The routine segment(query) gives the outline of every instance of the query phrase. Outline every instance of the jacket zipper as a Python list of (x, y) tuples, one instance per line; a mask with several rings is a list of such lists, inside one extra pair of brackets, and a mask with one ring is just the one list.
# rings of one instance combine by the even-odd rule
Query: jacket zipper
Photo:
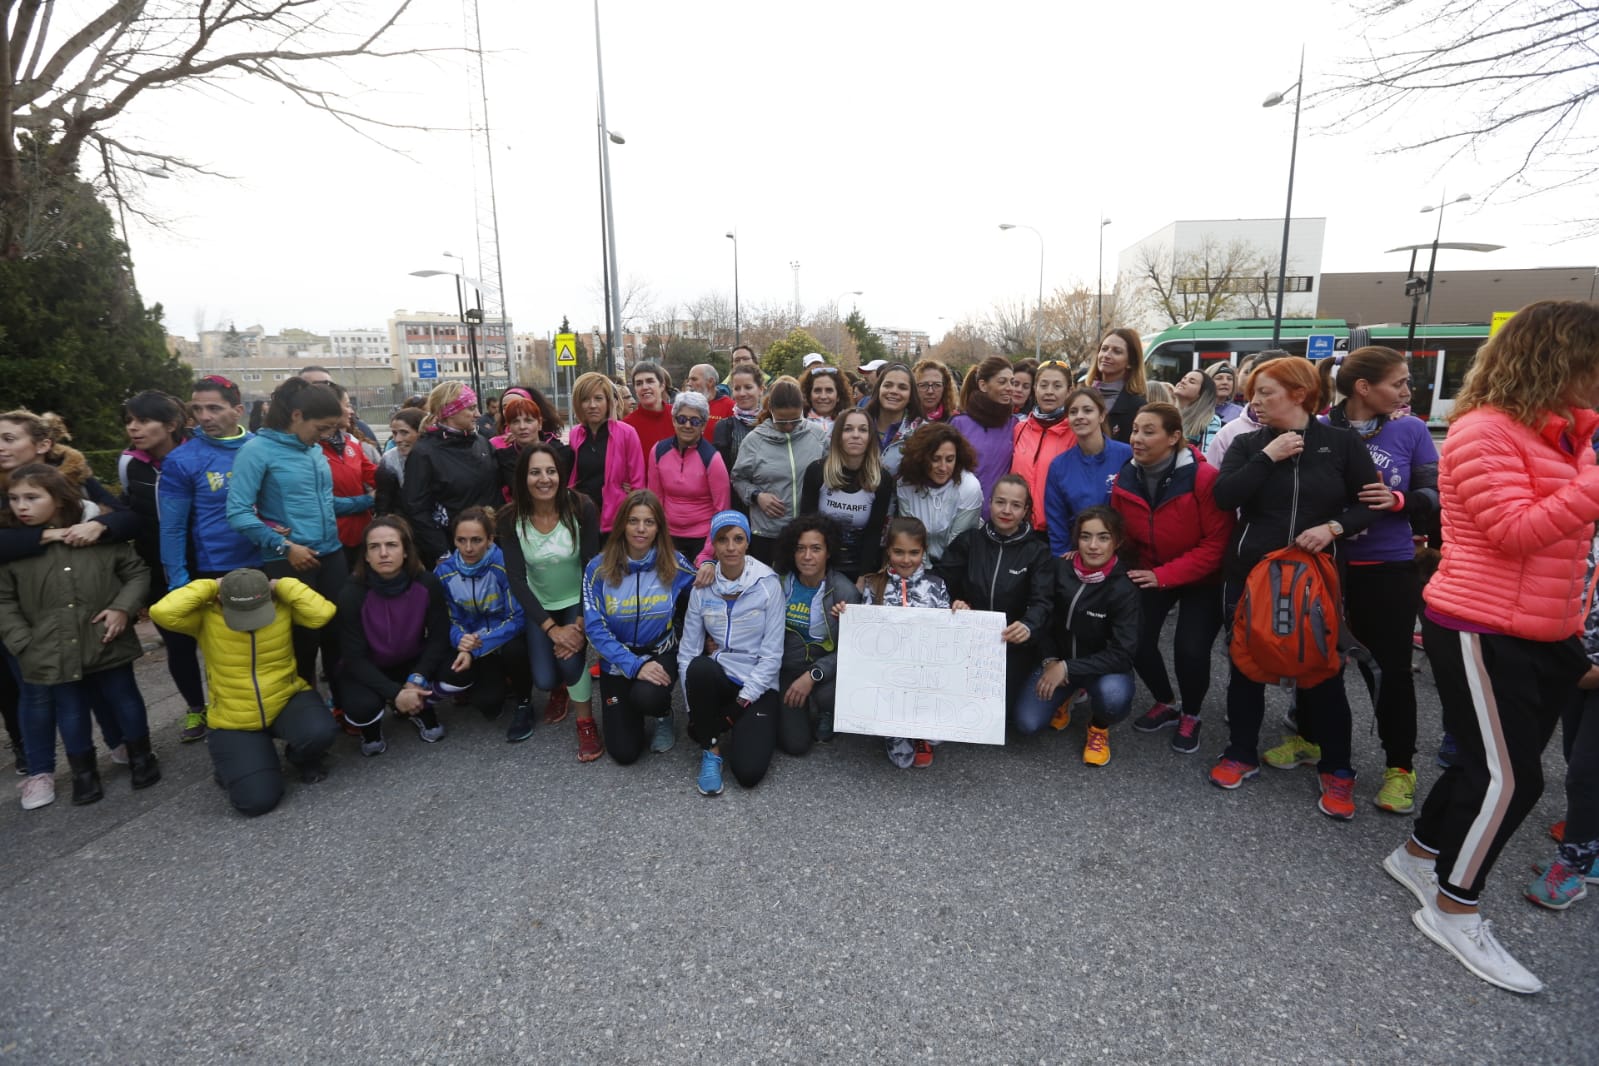
[(1080, 584), (1069, 605), (1066, 620), (1066, 629), (1071, 643), (1071, 654), (1068, 658), (1075, 658), (1076, 644), (1076, 636), (1071, 627), (1078, 601), (1087, 589), (1086, 585)]
[(251, 631), (250, 636), (251, 658), (251, 678), (257, 701), (262, 730), (266, 730), (268, 726), (257, 668), (257, 631)]
[(990, 593), (988, 604), (990, 610), (994, 609), (997, 592), (997, 578), (1003, 563), (1004, 544), (1000, 543), (998, 553), (996, 557), (996, 564), (991, 578)]

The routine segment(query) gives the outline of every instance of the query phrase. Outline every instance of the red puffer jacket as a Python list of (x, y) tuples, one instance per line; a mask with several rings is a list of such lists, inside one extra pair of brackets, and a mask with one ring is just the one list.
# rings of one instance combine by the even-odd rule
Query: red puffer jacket
[(348, 547), (361, 545), (366, 528), (371, 522), (377, 469), (355, 437), (347, 433), (341, 433), (337, 444), (326, 439), (320, 442), (331, 471), (337, 529), (341, 545)]
[(1580, 634), (1590, 591), (1585, 585), (1587, 554), (1599, 514), (1599, 471), (1590, 442), (1599, 423), (1599, 413), (1579, 411), (1572, 422), (1551, 414), (1537, 430), (1496, 409), (1478, 407), (1453, 422), (1440, 453), (1439, 486), (1444, 543), (1440, 568), (1424, 590), (1425, 602), (1436, 612), (1495, 631), (1534, 641), (1553, 642)]
[(1131, 460), (1122, 467), (1113, 486), (1110, 505), (1124, 518), (1129, 549), (1123, 557), (1137, 556), (1137, 565), (1129, 568), (1153, 570), (1161, 588), (1218, 581), (1227, 544), (1235, 525), (1235, 513), (1216, 506), (1212, 490), (1219, 474), (1194, 447), (1187, 445), (1157, 488), (1157, 503), (1148, 496), (1142, 471)]

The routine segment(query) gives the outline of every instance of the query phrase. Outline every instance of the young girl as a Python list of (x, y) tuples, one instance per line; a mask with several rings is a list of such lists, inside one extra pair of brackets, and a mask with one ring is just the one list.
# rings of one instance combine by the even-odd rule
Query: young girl
[(129, 754), (134, 789), (146, 788), (160, 780), (159, 764), (151, 751), (145, 703), (137, 687), (132, 664), (143, 651), (130, 622), (143, 605), (150, 584), (149, 571), (130, 542), (71, 548), (63, 539), (67, 529), (83, 521), (87, 505), (66, 478), (49, 466), (31, 463), (12, 472), (7, 489), (8, 508), (0, 517), (7, 526), (39, 529), (43, 553), (0, 566), (0, 639), (19, 663), (22, 688), (20, 716), (29, 775), (23, 785), (21, 807), (31, 810), (54, 802), (54, 746), (52, 722), (59, 728), (73, 773), (73, 804), (97, 802), (103, 795), (95, 761), (90, 724), (91, 703), (114, 712)]
[(1140, 614), (1138, 595), (1116, 553), (1125, 539), (1122, 518), (1107, 506), (1094, 506), (1081, 511), (1074, 523), (1072, 538), (1077, 550), (1055, 562), (1055, 589), (1051, 622), (1043, 635), (1044, 661), (1020, 699), (1015, 718), (1018, 731), (1026, 736), (1038, 732), (1073, 691), (1087, 691), (1093, 713), (1082, 756), (1086, 765), (1103, 766), (1110, 760), (1108, 729), (1130, 712), (1134, 690), (1132, 667), (1137, 644)]
[[(950, 608), (952, 600), (944, 581), (926, 568), (927, 532), (921, 521), (911, 517), (896, 517), (889, 522), (887, 532), (887, 563), (884, 569), (865, 578), (862, 604), (932, 608)], [(891, 737), (886, 739), (886, 750), (891, 763), (901, 768), (930, 766), (933, 760), (933, 743), (924, 739)], [(839, 604), (833, 609), (842, 615), (845, 605)]]
[[(503, 707), (507, 673), (512, 675), (520, 699), (525, 699), (531, 686), (527, 681), (524, 639), (525, 614), (512, 592), (501, 548), (494, 542), (495, 521), (482, 507), (469, 507), (458, 514), (450, 523), (450, 536), (455, 548), (434, 570), (444, 588), (450, 616), (450, 641), (457, 654), (439, 678), (439, 690), (444, 693), (470, 692), (470, 702), (487, 718), (495, 718)], [(424, 740), (432, 742), (443, 736), (442, 725), (435, 731), (419, 727)]]

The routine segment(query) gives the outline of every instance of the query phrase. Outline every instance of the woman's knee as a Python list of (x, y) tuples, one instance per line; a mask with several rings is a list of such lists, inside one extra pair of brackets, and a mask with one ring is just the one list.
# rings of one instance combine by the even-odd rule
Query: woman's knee
[(256, 817), (268, 813), (280, 803), (284, 791), (281, 771), (274, 767), (253, 772), (228, 784), (229, 799), (234, 808), (247, 817)]

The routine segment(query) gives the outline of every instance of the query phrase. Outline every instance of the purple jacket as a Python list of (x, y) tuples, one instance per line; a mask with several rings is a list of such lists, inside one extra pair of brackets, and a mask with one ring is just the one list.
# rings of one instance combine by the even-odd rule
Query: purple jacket
[(950, 419), (949, 425), (962, 434), (975, 451), (977, 458), (975, 473), (983, 491), (981, 514), (985, 521), (989, 516), (989, 501), (994, 486), (998, 479), (1010, 471), (1014, 450), (1015, 422), (1010, 419), (993, 428), (986, 428), (968, 414), (962, 413)]

